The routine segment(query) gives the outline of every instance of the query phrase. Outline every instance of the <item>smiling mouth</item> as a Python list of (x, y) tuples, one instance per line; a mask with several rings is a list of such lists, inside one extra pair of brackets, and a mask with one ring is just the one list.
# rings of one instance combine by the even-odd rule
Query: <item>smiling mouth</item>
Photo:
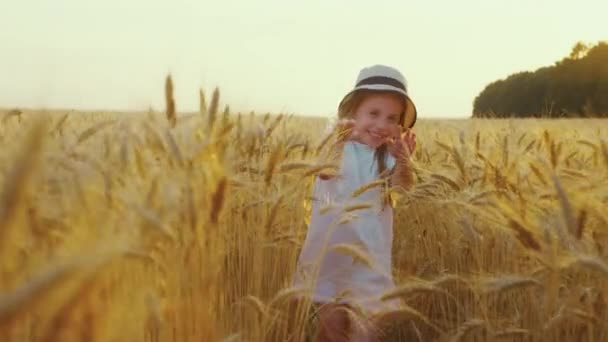
[(388, 136), (384, 135), (375, 133), (370, 131), (369, 133), (373, 138), (378, 139), (384, 139)]

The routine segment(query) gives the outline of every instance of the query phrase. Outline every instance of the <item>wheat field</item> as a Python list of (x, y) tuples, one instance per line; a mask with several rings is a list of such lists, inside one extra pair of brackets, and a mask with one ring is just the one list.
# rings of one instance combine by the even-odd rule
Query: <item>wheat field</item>
[[(219, 91), (207, 101), (201, 92), (201, 113), (177, 114), (168, 81), (166, 113), (102, 113), (3, 110), (0, 117), (0, 341), (313, 341), (315, 326), (310, 303), (292, 300), (299, 291), (289, 287), (310, 209), (310, 188), (315, 174), (333, 165), (323, 158), (325, 120), (285, 115), (238, 114), (219, 110)], [(608, 294), (608, 122), (600, 120), (487, 119), (433, 120), (421, 118), (416, 127), (418, 146), (413, 158), (417, 183), (408, 193), (395, 188), (394, 276), (400, 287), (386, 298), (402, 298), (402, 309), (382, 314), (382, 341), (608, 341), (606, 302)]]

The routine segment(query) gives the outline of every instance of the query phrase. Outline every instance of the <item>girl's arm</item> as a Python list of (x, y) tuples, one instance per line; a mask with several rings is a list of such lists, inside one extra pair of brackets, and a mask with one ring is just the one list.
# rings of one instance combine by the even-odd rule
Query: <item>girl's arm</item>
[(416, 145), (416, 134), (409, 129), (402, 133), (399, 133), (393, 141), (389, 145), (389, 151), (393, 156), (395, 160), (395, 164), (392, 170), (390, 177), (391, 185), (401, 187), (406, 190), (410, 190), (414, 184), (413, 166), (410, 160), (411, 155), (415, 149)]
[(391, 185), (394, 186), (400, 187), (406, 190), (410, 190), (414, 184), (414, 177), (411, 163), (409, 158), (397, 158), (390, 177)]

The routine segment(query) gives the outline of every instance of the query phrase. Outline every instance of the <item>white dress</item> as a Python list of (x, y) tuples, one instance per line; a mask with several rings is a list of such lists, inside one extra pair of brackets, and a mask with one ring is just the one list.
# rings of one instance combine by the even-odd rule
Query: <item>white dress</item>
[[(398, 301), (381, 301), (380, 296), (395, 287), (391, 271), (392, 263), (391, 256), (393, 232), (392, 227), (393, 213), (390, 205), (382, 206), (382, 187), (375, 187), (354, 198), (351, 195), (356, 189), (378, 179), (378, 168), (375, 155), (375, 150), (365, 144), (349, 140), (344, 147), (339, 177), (324, 181), (317, 177), (314, 182), (312, 209), (306, 238), (299, 256), (293, 286), (310, 289), (310, 299), (316, 302), (335, 302), (356, 304), (366, 312), (371, 313), (381, 310), (393, 309), (398, 305)], [(338, 248), (331, 250), (337, 244), (353, 244), (366, 252), (368, 259), (372, 261), (372, 268), (351, 255)], [(346, 213), (343, 208), (358, 203), (372, 203), (374, 207)], [(389, 154), (386, 161), (387, 168), (393, 168), (394, 160)], [(338, 222), (349, 215), (357, 215), (347, 222)], [(333, 203), (334, 209), (328, 209)]]

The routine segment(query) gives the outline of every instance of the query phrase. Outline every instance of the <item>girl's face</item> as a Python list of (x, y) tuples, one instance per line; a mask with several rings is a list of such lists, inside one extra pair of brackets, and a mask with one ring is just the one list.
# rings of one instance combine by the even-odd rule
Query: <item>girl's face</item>
[(388, 138), (394, 136), (395, 132), (399, 132), (399, 119), (401, 114), (404, 110), (404, 105), (399, 96), (391, 93), (377, 93), (366, 97), (354, 112), (352, 117), (355, 121), (353, 129), (356, 133), (356, 140), (373, 148), (377, 148), (387, 141)]

